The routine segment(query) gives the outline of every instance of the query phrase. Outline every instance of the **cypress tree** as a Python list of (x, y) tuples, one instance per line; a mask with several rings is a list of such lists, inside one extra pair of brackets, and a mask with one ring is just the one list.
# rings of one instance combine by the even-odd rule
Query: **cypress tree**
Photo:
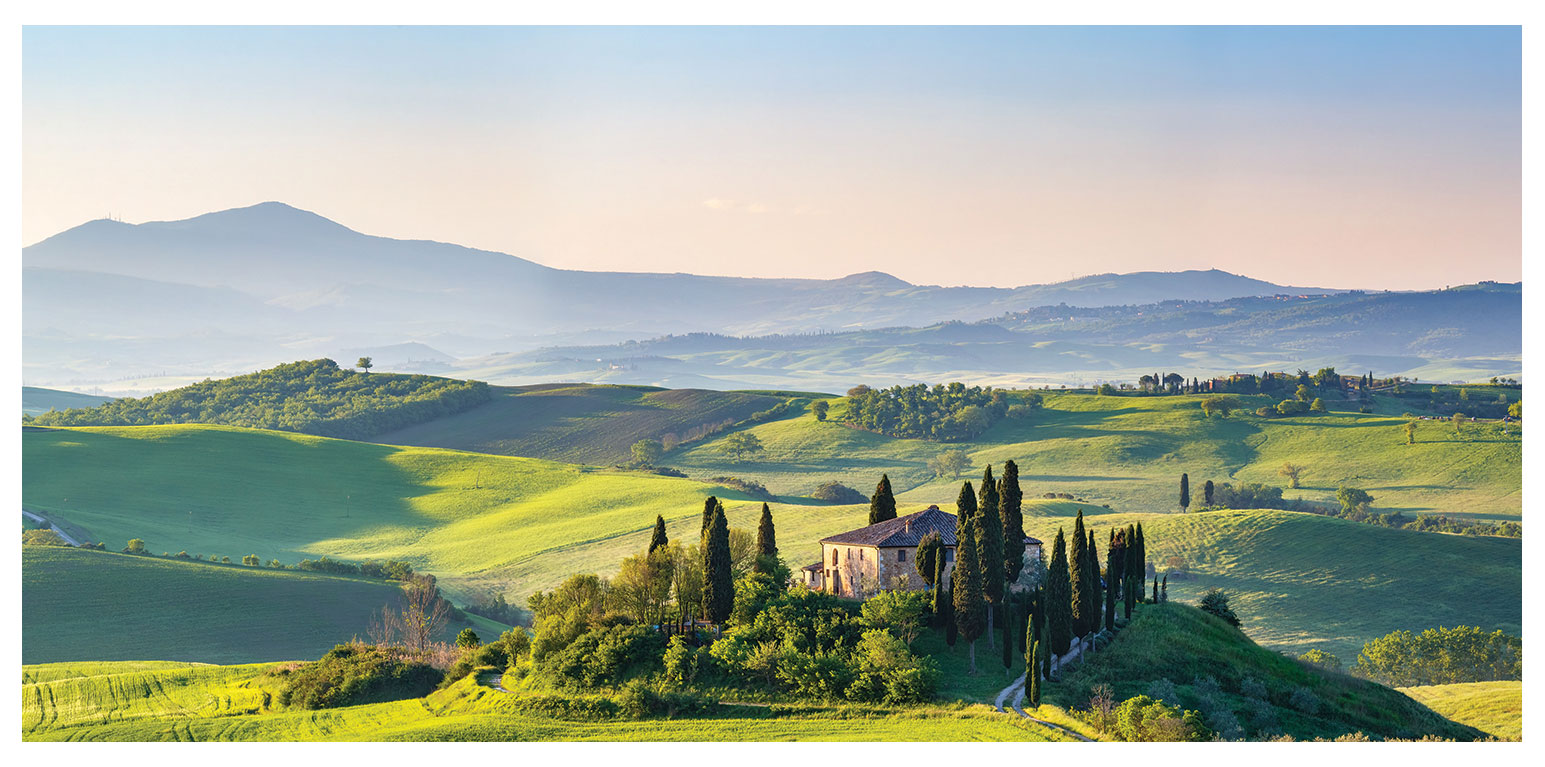
[(1160, 596), (1159, 601), (1162, 603), (1167, 601), (1167, 573), (1162, 580), (1162, 585), (1160, 591)]
[(876, 489), (870, 500), (869, 524), (871, 525), (897, 517), (896, 504), (888, 474), (882, 474), (882, 478), (877, 485)]
[(700, 534), (700, 541), (706, 538), (714, 517), (715, 511), (719, 506), (719, 502), (717, 498), (713, 496), (708, 496), (705, 500), (702, 516), (702, 522)]
[(1157, 604), (1159, 601), (1159, 581), (1156, 579), (1152, 584), (1152, 603)]
[(1136, 583), (1136, 598), (1140, 601), (1145, 591), (1146, 571), (1147, 567), (1145, 538), (1140, 521), (1136, 526), (1135, 531), (1136, 563), (1135, 575)]
[(933, 572), (931, 578), (933, 586), (933, 605), (934, 621), (938, 626), (953, 622), (949, 614), (950, 608), (950, 601), (947, 597), (947, 590), (944, 581), (944, 556), (935, 556)]
[(945, 626), (946, 642), (951, 648), (955, 645), (957, 637), (957, 628), (955, 620), (953, 602), (955, 577), (952, 569), (950, 579), (949, 589), (944, 596), (944, 610), (943, 621)]
[(999, 503), (1003, 534), (1003, 576), (1006, 586), (1017, 582), (1024, 565), (1025, 548), (1022, 509), (1023, 494), (1019, 485), (1017, 464), (1010, 459), (1004, 463), (1003, 474), (999, 481)]
[(957, 511), (957, 540), (959, 536), (959, 527), (966, 520), (975, 514), (977, 510), (977, 498), (976, 493), (970, 481), (964, 482), (956, 503)]
[(1107, 553), (1104, 619), (1105, 629), (1113, 631), (1115, 627), (1116, 597), (1119, 591), (1119, 587), (1117, 579), (1121, 570), (1119, 561), (1120, 549), (1117, 544), (1117, 539), (1113, 529)]
[(1051, 673), (1051, 661), (1052, 653), (1048, 639), (1050, 629), (1048, 620), (1043, 617), (1037, 641), (1040, 647), (1041, 677), (1049, 680)]
[(989, 646), (993, 646), (994, 608), (1001, 608), (1004, 600), (1004, 585), (1003, 573), (1004, 549), (1003, 532), (999, 511), (999, 499), (996, 482), (989, 464), (984, 471), (979, 500), (979, 506), (972, 523), (977, 537), (977, 552), (983, 587), (983, 595), (989, 606), (988, 612), (987, 631)]
[(733, 588), (728, 523), (720, 505), (715, 511), (713, 520), (705, 537), (703, 610), (708, 619), (716, 623), (724, 623), (729, 617), (733, 607)]
[(1016, 639), (1018, 652), (1022, 655), (1027, 651), (1028, 631), (1028, 625), (1031, 618), (1030, 612), (1032, 608), (1027, 596), (1023, 599), (1016, 602), (1023, 606), (1025, 614), (1025, 620), (1017, 623)]
[(1180, 482), (1180, 504), (1183, 511), (1188, 510), (1190, 503), (1190, 498), (1188, 474), (1183, 473)]
[(1212, 480), (1207, 480), (1204, 484), (1204, 506), (1211, 507), (1213, 502), (1215, 486)]
[(1004, 668), (1011, 671), (1013, 664), (1014, 645), (1012, 632), (1012, 619), (1011, 610), (1007, 604), (1003, 608), (1004, 613), (1001, 630), (1002, 658)]
[(657, 515), (657, 518), (648, 550), (651, 554), (657, 549), (668, 544), (668, 542), (663, 515)]
[(1027, 662), (1027, 700), (1033, 706), (1038, 707), (1040, 703), (1042, 668), (1045, 662), (1044, 643), (1037, 637), (1033, 642), (1031, 652)]
[(757, 559), (755, 566), (758, 572), (771, 572), (771, 565), (775, 562), (778, 551), (776, 544), (776, 537), (775, 528), (769, 505), (764, 502), (761, 516), (759, 522), (756, 540)]
[(942, 564), (943, 558), (942, 538), (937, 531), (932, 531), (923, 536), (915, 550), (914, 565), (928, 588), (933, 588), (937, 583), (937, 566)]
[(1085, 570), (1087, 566), (1087, 540), (1081, 508), (1075, 519), (1068, 562), (1069, 610), (1071, 632), (1074, 637), (1082, 637), (1090, 631), (1087, 607), (1088, 601), (1087, 597), (1088, 581)]
[(1088, 581), (1087, 600), (1088, 631), (1095, 634), (1100, 630), (1101, 618), (1101, 588), (1099, 562), (1094, 532), (1089, 530), (1086, 552), (1087, 561), (1085, 572)]
[(1069, 570), (1065, 532), (1059, 528), (1054, 544), (1052, 558), (1048, 569), (1045, 604), (1049, 652), (1059, 657), (1067, 653), (1071, 642), (1071, 615)]
[(1135, 593), (1140, 586), (1135, 585), (1133, 577), (1135, 556), (1135, 528), (1131, 524), (1126, 529), (1125, 544), (1123, 551), (1122, 588), (1124, 619), (1130, 622), (1132, 610), (1135, 602)]
[(969, 644), (970, 673), (976, 674), (974, 643), (982, 634), (985, 627), (985, 614), (986, 607), (982, 591), (981, 565), (978, 557), (974, 519), (968, 518), (957, 526), (957, 549), (954, 573), (955, 588), (953, 596), (955, 620), (959, 633)]

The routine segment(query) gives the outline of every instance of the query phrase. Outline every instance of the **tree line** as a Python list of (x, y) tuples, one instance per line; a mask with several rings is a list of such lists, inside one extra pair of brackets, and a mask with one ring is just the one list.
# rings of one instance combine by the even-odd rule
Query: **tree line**
[(288, 431), (345, 439), (362, 439), (474, 408), (489, 401), (492, 393), (486, 383), (418, 375), (360, 373), (340, 368), (332, 359), (321, 359), (284, 364), (255, 373), (218, 380), (208, 380), (148, 397), (119, 399), (94, 407), (49, 412), (31, 418), (29, 423), (47, 426), (110, 426), (176, 424), (213, 424)]
[(1020, 415), (1039, 407), (1041, 397), (1033, 394), (1019, 403), (1012, 403), (1007, 392), (989, 387), (967, 386), (959, 382), (929, 386), (922, 384), (876, 389), (861, 385), (847, 391), (843, 422), (853, 426), (899, 438), (916, 438), (947, 442), (967, 440), (978, 436), (1007, 415)]

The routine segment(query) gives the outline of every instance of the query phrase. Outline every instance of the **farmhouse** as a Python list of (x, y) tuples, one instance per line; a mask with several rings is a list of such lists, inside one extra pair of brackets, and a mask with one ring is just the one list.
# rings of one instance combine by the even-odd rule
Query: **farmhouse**
[[(945, 578), (953, 572), (956, 542), (956, 516), (931, 506), (925, 510), (826, 538), (821, 540), (822, 560), (802, 568), (800, 577), (807, 587), (846, 597), (864, 597), (882, 588), (923, 589), (925, 585), (915, 566), (915, 549), (924, 536), (931, 532), (939, 532), (945, 560)], [(1025, 558), (1026, 564), (1041, 559), (1041, 541), (1027, 536)]]

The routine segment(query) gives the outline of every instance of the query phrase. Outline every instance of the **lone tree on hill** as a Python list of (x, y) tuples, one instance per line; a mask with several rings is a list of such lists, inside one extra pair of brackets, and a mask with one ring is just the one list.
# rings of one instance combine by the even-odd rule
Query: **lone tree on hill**
[(1205, 480), (1203, 491), (1204, 495), (1204, 507), (1211, 507), (1213, 504), (1215, 487), (1213, 480)]
[(968, 643), (971, 675), (977, 674), (974, 643), (981, 635), (985, 627), (985, 615), (986, 607), (982, 592), (981, 564), (978, 558), (974, 520), (970, 517), (962, 516), (957, 527), (957, 551), (954, 572), (954, 584), (953, 603), (955, 624), (959, 633)]
[(1188, 510), (1190, 503), (1189, 479), (1188, 474), (1183, 473), (1180, 480), (1180, 490), (1179, 497), (1180, 505), (1183, 511)]
[(959, 479), (960, 475), (970, 464), (969, 458), (965, 452), (957, 449), (947, 451), (928, 460), (927, 467), (934, 476), (940, 478), (948, 476), (953, 480)]
[(989, 646), (993, 645), (994, 612), (1002, 607), (1005, 593), (1002, 563), (1004, 559), (1004, 547), (1002, 523), (999, 514), (999, 500), (996, 482), (989, 464), (984, 471), (979, 498), (979, 506), (973, 522), (978, 544), (977, 550), (983, 587), (983, 595), (989, 604), (987, 627)]
[(1069, 570), (1065, 532), (1059, 527), (1053, 546), (1053, 552), (1048, 570), (1045, 594), (1045, 606), (1049, 649), (1058, 658), (1068, 652), (1072, 637)]
[(896, 504), (888, 474), (882, 474), (882, 478), (877, 485), (876, 489), (870, 500), (869, 525), (896, 518)]
[(360, 368), (367, 375), (373, 366), (373, 361), (371, 357), (367, 356), (361, 356), (356, 362), (355, 367)]
[[(957, 512), (957, 527), (960, 522), (974, 515), (977, 509), (977, 497), (971, 482), (967, 480), (963, 485), (956, 502)], [(959, 530), (957, 529), (957, 541), (960, 537)]]
[(1408, 445), (1415, 444), (1415, 437), (1417, 426), (1417, 422), (1414, 418), (1407, 421), (1404, 428), (1406, 443)]
[(1290, 488), (1297, 489), (1300, 487), (1300, 477), (1305, 468), (1286, 461), (1279, 470), (1279, 475), (1288, 479), (1290, 483)]
[(942, 539), (938, 531), (932, 531), (922, 537), (916, 549), (914, 560), (914, 565), (925, 583), (930, 588), (934, 588), (938, 582), (936, 570), (938, 564), (942, 564)]
[(756, 536), (756, 546), (757, 556), (754, 568), (759, 572), (770, 573), (777, 557), (776, 533), (772, 516), (769, 505), (764, 502)]
[(654, 467), (664, 453), (662, 442), (652, 439), (643, 439), (631, 445), (631, 453), (634, 465), (644, 467)]
[(825, 400), (817, 400), (812, 404), (811, 409), (815, 416), (816, 420), (821, 421), (825, 421), (828, 415), (829, 409), (829, 403)]
[(658, 549), (667, 545), (669, 541), (667, 537), (663, 515), (657, 515), (657, 518), (647, 553), (652, 553)]
[(737, 461), (743, 460), (747, 455), (758, 455), (765, 451), (759, 438), (755, 433), (742, 431), (733, 433), (723, 439), (720, 450)]
[(1024, 566), (1025, 551), (1022, 506), (1023, 494), (1018, 482), (1018, 468), (1014, 461), (1010, 460), (1004, 462), (1003, 474), (999, 481), (999, 502), (1003, 533), (1003, 577), (1006, 585), (1016, 583)]
[(1088, 562), (1087, 549), (1087, 538), (1081, 508), (1075, 519), (1072, 536), (1071, 549), (1067, 563), (1068, 571), (1070, 626), (1073, 637), (1082, 637), (1090, 631), (1087, 609), (1087, 597), (1088, 581), (1085, 571)]
[(708, 619), (716, 623), (723, 623), (730, 617), (734, 603), (732, 564), (728, 525), (722, 506), (717, 506), (706, 537), (703, 553), (704, 573), (703, 610)]

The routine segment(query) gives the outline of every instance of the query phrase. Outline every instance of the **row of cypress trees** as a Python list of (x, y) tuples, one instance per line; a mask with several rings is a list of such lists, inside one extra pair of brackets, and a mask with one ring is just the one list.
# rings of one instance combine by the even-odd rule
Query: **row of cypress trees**
[[(710, 621), (721, 623), (729, 619), (734, 603), (734, 590), (728, 522), (722, 502), (712, 495), (705, 499), (700, 535), (700, 551), (704, 576), (704, 584), (700, 614)], [(776, 531), (769, 505), (764, 501), (756, 535), (756, 555), (755, 570), (769, 573), (777, 555)], [(663, 517), (658, 514), (648, 550), (650, 554), (669, 543)]]

